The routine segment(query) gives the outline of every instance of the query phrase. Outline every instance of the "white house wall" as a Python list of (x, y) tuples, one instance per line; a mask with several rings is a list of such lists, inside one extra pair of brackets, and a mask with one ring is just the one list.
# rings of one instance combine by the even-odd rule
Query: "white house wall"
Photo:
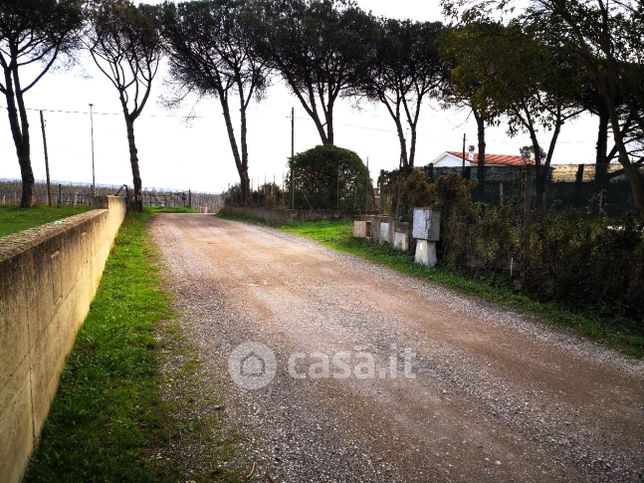
[[(447, 154), (442, 154), (444, 155), (438, 157), (433, 163), (435, 167), (461, 167), (463, 164), (461, 159), (451, 155)], [(465, 166), (470, 166), (470, 162), (466, 159)]]

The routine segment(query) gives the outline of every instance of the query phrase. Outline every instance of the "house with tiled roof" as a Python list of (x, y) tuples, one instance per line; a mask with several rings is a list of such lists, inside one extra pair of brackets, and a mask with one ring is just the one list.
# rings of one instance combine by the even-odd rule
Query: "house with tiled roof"
[[(485, 165), (491, 167), (499, 167), (506, 166), (519, 167), (524, 165), (525, 161), (521, 156), (515, 155), (505, 155), (486, 153), (485, 160)], [(436, 167), (463, 167), (463, 157), (462, 152), (454, 151), (446, 151), (436, 158), (432, 163)], [(478, 153), (473, 153), (465, 152), (465, 167), (471, 166), (474, 167), (478, 165)], [(528, 164), (533, 164), (533, 161), (528, 161)]]

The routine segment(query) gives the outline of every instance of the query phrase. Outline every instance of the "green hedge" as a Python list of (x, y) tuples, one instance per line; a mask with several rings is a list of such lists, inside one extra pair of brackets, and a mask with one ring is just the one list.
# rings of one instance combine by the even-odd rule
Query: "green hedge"
[(289, 163), (289, 168), (293, 174), (295, 193), (295, 208), (300, 209), (360, 210), (371, 209), (373, 202), (368, 170), (358, 155), (352, 151), (328, 145), (316, 147), (295, 156)]

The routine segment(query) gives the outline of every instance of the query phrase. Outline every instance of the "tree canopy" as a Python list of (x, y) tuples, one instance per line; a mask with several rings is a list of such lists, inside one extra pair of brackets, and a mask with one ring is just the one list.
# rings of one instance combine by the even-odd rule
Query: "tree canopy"
[[(201, 96), (213, 96), (218, 99), (222, 108), (232, 152), (241, 181), (243, 198), (247, 200), (250, 195), (250, 181), (248, 175), (247, 110), (253, 97), (260, 97), (268, 83), (266, 62), (258, 55), (255, 41), (256, 13), (250, 2), (239, 2), (198, 0), (177, 4), (167, 3), (163, 5), (160, 21), (162, 35), (165, 39), (172, 75), (187, 92), (194, 92)], [(230, 102), (236, 102), (239, 108), (240, 116), (238, 133), (234, 128)]]
[(352, 4), (343, 0), (261, 0), (258, 12), (262, 27), (258, 37), (260, 52), (272, 68), (279, 73), (313, 121), (323, 144), (335, 144), (334, 110), (337, 99), (356, 83), (356, 67), (365, 54), (365, 47), (362, 41), (362, 34), (368, 26), (368, 18), (364, 12)]
[(366, 205), (371, 203), (371, 195), (369, 173), (367, 168), (355, 152), (330, 145), (323, 145), (296, 155), (289, 163), (289, 167), (293, 176), (293, 184), (295, 191), (295, 207), (300, 209), (359, 210), (364, 210)]
[[(61, 53), (68, 53), (78, 44), (76, 34), (81, 26), (82, 19), (81, 10), (82, 0), (1, 0), (0, 5), (0, 65), (3, 71), (3, 76), (0, 80), (0, 91), (6, 98), (10, 126), (20, 168), (22, 181), (22, 190), (21, 207), (30, 207), (33, 203), (34, 176), (31, 164), (29, 124), (24, 94), (35, 86), (51, 68)], [(23, 77), (25, 68), (29, 69), (31, 76), (27, 79)]]
[(152, 9), (148, 6), (136, 6), (128, 0), (99, 0), (92, 3), (89, 12), (90, 24), (85, 36), (86, 46), (99, 69), (110, 81), (117, 91), (126, 125), (134, 190), (134, 202), (136, 209), (142, 210), (142, 184), (139, 167), (138, 152), (135, 141), (134, 123), (141, 114), (150, 96), (153, 80), (157, 73), (162, 55), (161, 42)]
[[(549, 163), (561, 125), (578, 110), (589, 107), (585, 100), (592, 99), (594, 109), (602, 115), (597, 159), (604, 160), (605, 143), (601, 141), (601, 130), (610, 127), (618, 159), (629, 182), (637, 210), (644, 216), (644, 187), (638, 167), (644, 164), (644, 158), (637, 156), (644, 124), (644, 22), (644, 7), (641, 1), (631, 0), (609, 2), (602, 0), (535, 0), (526, 7), (516, 0), (442, 0), (445, 12), (464, 23), (504, 21), (505, 30), (519, 32), (526, 37), (519, 38), (504, 51), (500, 68), (486, 83), (496, 89), (503, 77), (500, 73), (517, 65), (526, 66), (512, 56), (527, 54), (527, 59), (538, 59), (527, 79), (535, 79), (541, 95), (526, 98), (525, 105), (540, 117), (528, 116), (526, 109), (510, 109), (510, 133), (516, 132), (517, 128), (525, 128), (530, 134), (536, 152), (540, 151), (534, 128), (540, 124), (553, 131), (545, 164)], [(516, 96), (512, 89), (522, 84), (501, 82), (500, 98)], [(636, 148), (629, 151), (629, 143)]]
[[(358, 91), (369, 99), (383, 104), (395, 124), (400, 146), (400, 166), (406, 169), (414, 166), (416, 150), (418, 124), (422, 105), (432, 93), (436, 93), (445, 76), (438, 49), (437, 40), (443, 27), (440, 23), (404, 21), (386, 18), (372, 19), (371, 27), (365, 30), (365, 44), (368, 48), (367, 54), (362, 57), (358, 65)], [(409, 128), (411, 138), (408, 145), (405, 127)]]

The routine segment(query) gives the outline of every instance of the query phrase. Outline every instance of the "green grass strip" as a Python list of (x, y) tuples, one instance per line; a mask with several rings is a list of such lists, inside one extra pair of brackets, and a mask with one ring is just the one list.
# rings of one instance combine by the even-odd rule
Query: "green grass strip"
[[(164, 291), (158, 264), (158, 250), (147, 233), (147, 222), (156, 211), (146, 208), (142, 214), (129, 213), (119, 233), (88, 316), (81, 328), (62, 375), (57, 394), (42, 432), (40, 445), (32, 457), (25, 482), (71, 482), (104, 481), (113, 482), (242, 481), (248, 465), (236, 446), (240, 437), (227, 421), (220, 395), (208, 389), (199, 368), (201, 364), (196, 348), (190, 343), (170, 307), (170, 295)], [(162, 384), (173, 386), (168, 400), (162, 400)]]
[(579, 335), (605, 343), (622, 352), (640, 358), (644, 357), (644, 338), (635, 321), (628, 325), (613, 325), (605, 322), (589, 308), (588, 313), (577, 313), (556, 304), (534, 300), (525, 294), (513, 291), (508, 285), (507, 281), (494, 276), (480, 277), (467, 276), (448, 267), (440, 265), (430, 268), (417, 263), (409, 256), (386, 245), (378, 246), (364, 239), (357, 239), (352, 236), (352, 221), (322, 221), (298, 222), (286, 225), (272, 225), (250, 217), (227, 214), (219, 214), (219, 217), (276, 227), (289, 233), (313, 239), (337, 251), (348, 253), (406, 274), (432, 281), (470, 295), (475, 295), (502, 307), (512, 309), (528, 315), (535, 315), (560, 328), (570, 330)]
[(145, 222), (150, 214), (128, 215), (116, 240), (114, 249), (109, 259), (97, 294), (85, 323), (80, 328), (74, 348), (63, 371), (58, 392), (43, 430), (39, 447), (32, 459), (26, 481), (156, 481), (162, 469), (151, 463), (150, 452), (167, 437), (164, 427), (164, 410), (160, 395), (161, 377), (155, 352), (155, 328), (160, 321), (171, 317), (168, 296), (162, 291), (158, 267), (150, 261), (151, 251), (146, 241)]
[(199, 213), (199, 211), (195, 209), (183, 206), (166, 206), (164, 207), (146, 207), (144, 211), (149, 211), (153, 213)]
[(55, 207), (40, 206), (36, 206), (32, 208), (22, 209), (13, 205), (0, 205), (0, 237), (45, 224), (67, 217), (87, 211), (89, 207), (82, 207), (64, 206), (59, 208)]

